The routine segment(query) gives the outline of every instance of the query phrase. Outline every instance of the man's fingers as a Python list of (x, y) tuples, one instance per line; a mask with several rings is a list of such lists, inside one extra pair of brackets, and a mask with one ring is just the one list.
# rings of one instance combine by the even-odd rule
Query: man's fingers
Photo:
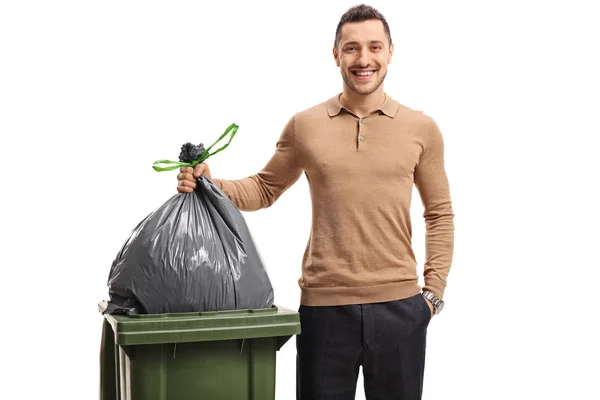
[(183, 193), (190, 193), (194, 191), (195, 190), (191, 188), (186, 186), (177, 186), (177, 191)]
[(196, 187), (196, 182), (197, 178), (194, 176), (195, 172), (194, 168), (188, 166), (180, 167), (180, 172), (177, 176), (178, 181), (177, 186), (177, 191), (181, 193), (189, 193), (194, 191)]
[(178, 180), (182, 180), (195, 181), (196, 178), (190, 173), (186, 172), (178, 174)]
[(179, 186), (191, 188), (192, 190), (196, 188), (196, 183), (193, 181), (187, 180), (179, 180), (178, 184)]

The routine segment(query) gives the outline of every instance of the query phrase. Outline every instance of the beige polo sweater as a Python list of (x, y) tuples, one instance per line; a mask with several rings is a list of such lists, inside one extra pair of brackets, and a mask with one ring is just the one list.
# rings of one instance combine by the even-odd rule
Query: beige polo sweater
[(423, 204), (426, 227), (426, 256), (423, 271), (425, 287), (442, 299), (453, 255), (454, 239), (453, 211), (444, 161), (444, 142), (439, 128), (431, 117), (400, 104), (387, 95), (385, 103), (373, 114), (362, 119), (342, 107), (338, 94), (324, 102), (294, 115), (284, 127), (272, 157), (260, 172), (239, 180), (212, 179), (241, 211), (252, 211), (269, 207), (304, 174), (309, 184), (312, 203), (312, 228), (302, 262), (302, 273), (298, 282), (301, 289), (301, 305), (336, 305), (381, 302), (405, 298), (420, 292), (416, 260), (411, 245), (412, 236), (410, 210), (413, 185), (417, 188)]

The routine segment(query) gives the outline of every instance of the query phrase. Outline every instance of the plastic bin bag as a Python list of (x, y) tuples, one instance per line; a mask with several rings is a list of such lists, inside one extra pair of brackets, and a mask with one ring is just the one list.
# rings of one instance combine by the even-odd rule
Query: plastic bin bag
[[(198, 181), (198, 188), (193, 193), (177, 193), (138, 224), (122, 247), (112, 264), (108, 280), (110, 299), (105, 314), (150, 314), (271, 308), (274, 301), (274, 292), (264, 265), (241, 213), (224, 193), (208, 178), (203, 176)], [(163, 159), (156, 162), (154, 168), (158, 171), (172, 170), (184, 165), (193, 166), (227, 147), (238, 128), (233, 123), (215, 144), (231, 131), (231, 138), (227, 144), (211, 154), (201, 146), (183, 145), (179, 163)], [(167, 167), (156, 167), (163, 163), (172, 164)]]

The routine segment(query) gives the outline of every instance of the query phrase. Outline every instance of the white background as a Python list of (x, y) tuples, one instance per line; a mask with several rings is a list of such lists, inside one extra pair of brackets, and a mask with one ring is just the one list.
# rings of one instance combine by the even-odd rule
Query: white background
[[(209, 161), (214, 177), (237, 179), (258, 172), (270, 157), (282, 128), (293, 113), (323, 101), (341, 90), (341, 77), (331, 54), (336, 23), (352, 1), (222, 1), (202, 3), (198, 1), (12, 1), (0, 4), (0, 26), (1, 242), (1, 387), (3, 399), (97, 399), (101, 318), (95, 305), (107, 297), (106, 281), (112, 260), (134, 225), (175, 193), (176, 172), (156, 172), (150, 167), (155, 160), (176, 157), (185, 141), (210, 143), (233, 121), (241, 127), (230, 147)], [(599, 274), (598, 115), (600, 28), (591, 1), (372, 1), (389, 21), (396, 50), (384, 88), (392, 97), (435, 118), (446, 140), (446, 163), (456, 215), (456, 250), (445, 298), (448, 307), (430, 324), (424, 399), (600, 399), (597, 314)], [(244, 214), (267, 266), (279, 306), (298, 308), (300, 263), (310, 228), (310, 198), (304, 177), (269, 209)], [(294, 344), (293, 339), (278, 353), (277, 400), (294, 399)], [(424, 258), (424, 230), (421, 205), (416, 192), (413, 209), (414, 243), (420, 269)], [(360, 379), (356, 399), (365, 399)]]

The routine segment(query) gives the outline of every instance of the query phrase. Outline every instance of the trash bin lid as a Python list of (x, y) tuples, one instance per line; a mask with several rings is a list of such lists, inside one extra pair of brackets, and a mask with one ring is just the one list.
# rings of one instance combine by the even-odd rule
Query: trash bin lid
[[(110, 323), (115, 334), (115, 345), (133, 345), (225, 340), (246, 339), (266, 337), (289, 337), (300, 333), (300, 322), (299, 313), (279, 306), (275, 306), (271, 308), (251, 310), (239, 310), (191, 313), (153, 314), (119, 315), (104, 314), (104, 318)], [(100, 302), (99, 307), (100, 313), (104, 310), (107, 302)]]

